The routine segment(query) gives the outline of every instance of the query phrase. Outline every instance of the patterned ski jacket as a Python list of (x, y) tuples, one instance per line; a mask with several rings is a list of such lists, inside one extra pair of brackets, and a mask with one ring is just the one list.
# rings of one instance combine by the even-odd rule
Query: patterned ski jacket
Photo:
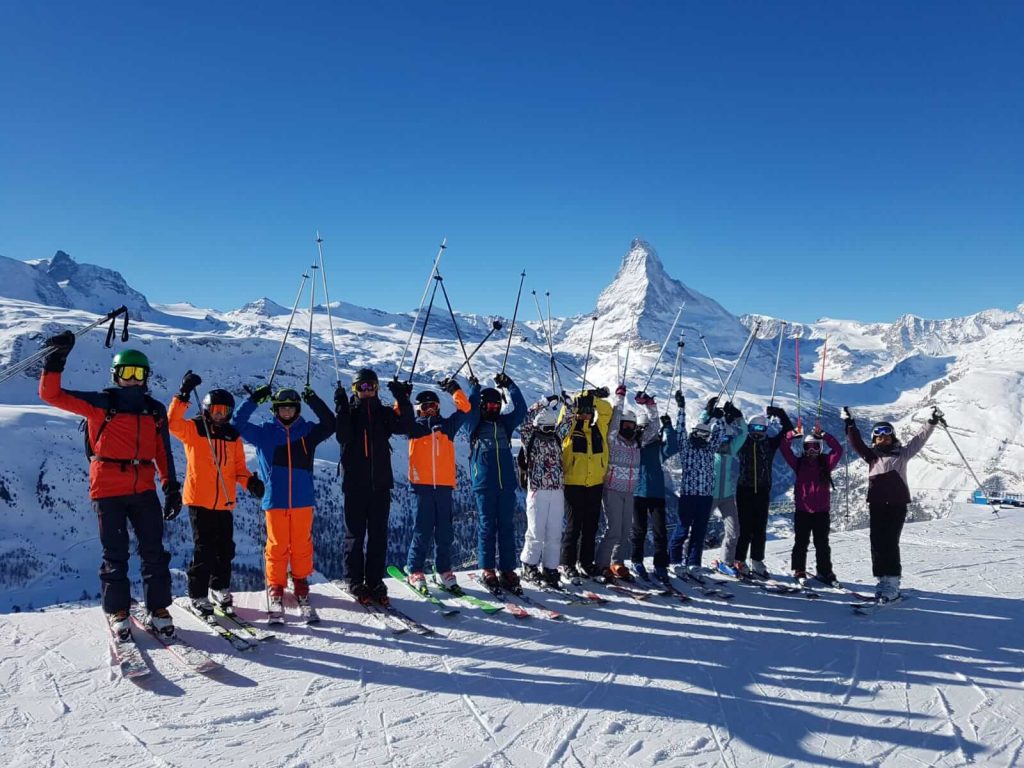
[(833, 435), (826, 433), (823, 438), (831, 453), (818, 455), (817, 460), (810, 460), (794, 454), (791, 445), (793, 434), (789, 431), (781, 444), (781, 453), (783, 457), (796, 474), (794, 489), (794, 502), (796, 511), (814, 512), (830, 512), (831, 482), (831, 474), (844, 454), (842, 447)]
[(244, 440), (255, 447), (261, 475), (265, 484), (265, 493), (261, 503), (264, 510), (309, 507), (314, 505), (313, 471), (315, 447), (335, 433), (335, 417), (326, 404), (315, 395), (307, 402), (318, 418), (317, 424), (306, 420), (300, 415), (289, 426), (274, 418), (257, 425), (248, 422), (258, 404), (248, 399), (236, 410), (232, 423)]
[(470, 469), (474, 491), (495, 490), (502, 493), (513, 493), (518, 487), (517, 471), (511, 448), (511, 435), (520, 425), (527, 413), (527, 405), (518, 385), (512, 384), (507, 388), (514, 407), (512, 412), (500, 415), (495, 421), (486, 421), (481, 418), (480, 403), (481, 386), (477, 384), (472, 386), (469, 397), (471, 410), (462, 429), (470, 436)]
[(638, 485), (634, 496), (644, 498), (664, 498), (666, 491), (665, 477), (663, 463), (679, 452), (679, 440), (675, 429), (666, 426), (661, 428), (658, 437), (652, 442), (641, 447), (641, 452)]
[(471, 407), (466, 394), (460, 389), (453, 395), (456, 411), (448, 416), (417, 416), (409, 432), (409, 482), (415, 485), (445, 486), (454, 488), (456, 484), (456, 461), (454, 441), (455, 436), (466, 420)]
[(779, 430), (775, 435), (760, 440), (748, 439), (739, 454), (740, 465), (738, 486), (751, 490), (756, 493), (770, 491), (773, 481), (772, 464), (785, 434), (793, 430), (794, 426), (788, 416), (783, 413), (783, 418), (769, 420), (778, 422)]
[(200, 415), (186, 420), (184, 416), (190, 402), (174, 396), (167, 410), (169, 432), (183, 443), (187, 462), (182, 501), (187, 505), (212, 510), (233, 510), (236, 503), (236, 485), (245, 488), (249, 478), (253, 473), (248, 470), (243, 444), (239, 432), (229, 424), (220, 425), (210, 424)]
[(847, 427), (847, 434), (854, 451), (869, 464), (869, 486), (867, 498), (868, 503), (910, 504), (911, 496), (907, 479), (906, 470), (909, 460), (921, 450), (935, 429), (935, 425), (926, 423), (905, 446), (895, 439), (890, 450), (883, 451), (865, 444), (858, 429), (852, 424)]
[(627, 441), (620, 435), (619, 430), (624, 403), (624, 396), (616, 396), (609, 426), (609, 455), (607, 472), (604, 482), (605, 487), (612, 490), (634, 495), (638, 485), (641, 453), (641, 445), (652, 443), (657, 439), (659, 424), (657, 409), (653, 404), (646, 406), (650, 420), (644, 430), (639, 436)]
[(723, 428), (721, 419), (714, 419), (711, 429), (711, 435), (708, 443), (696, 443), (690, 439), (686, 429), (685, 409), (680, 409), (677, 419), (676, 428), (682, 474), (681, 472), (680, 496), (713, 496), (715, 481), (714, 462), (716, 454), (716, 448), (720, 442)]
[(573, 411), (564, 405), (559, 416), (559, 422), (569, 422), (570, 431), (563, 441), (563, 464), (565, 471), (565, 485), (591, 487), (603, 485), (607, 470), (609, 457), (608, 436), (612, 410), (611, 405), (603, 398), (594, 397), (595, 419), (589, 423), (577, 423)]
[(528, 490), (558, 490), (564, 487), (565, 472), (563, 467), (562, 444), (572, 425), (566, 421), (558, 422), (554, 433), (545, 433), (534, 426), (533, 420), (537, 413), (549, 406), (545, 398), (528, 409), (526, 417), (520, 428), (520, 436), (526, 456), (527, 464)]
[[(739, 472), (739, 463), (736, 458), (747, 440), (747, 425), (742, 416), (738, 416), (733, 422), (724, 424), (720, 440), (725, 442), (718, 443), (719, 449), (715, 451), (714, 468), (714, 486), (712, 495), (717, 500), (735, 497)], [(701, 421), (707, 423), (711, 417), (705, 412)]]

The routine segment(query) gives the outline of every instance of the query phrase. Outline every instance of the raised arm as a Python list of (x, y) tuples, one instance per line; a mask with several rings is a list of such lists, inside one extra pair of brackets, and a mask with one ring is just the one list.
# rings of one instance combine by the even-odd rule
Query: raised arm
[(856, 453), (870, 465), (876, 461), (877, 457), (873, 450), (865, 444), (859, 430), (851, 419), (846, 425), (846, 433), (850, 443)]
[(309, 434), (309, 438), (313, 445), (317, 445), (336, 433), (337, 428), (335, 415), (326, 404), (310, 387), (303, 392), (303, 398), (317, 417), (317, 424), (313, 426)]
[(823, 438), (830, 449), (828, 456), (828, 468), (830, 472), (837, 467), (843, 455), (843, 447), (835, 437), (829, 433), (824, 433)]
[(798, 460), (792, 450), (791, 443), (794, 435), (792, 429), (784, 434), (779, 447), (779, 451), (788, 465), (795, 471), (797, 468)]
[(936, 425), (927, 421), (914, 437), (906, 444), (904, 448), (907, 458), (911, 458), (921, 450), (934, 431)]

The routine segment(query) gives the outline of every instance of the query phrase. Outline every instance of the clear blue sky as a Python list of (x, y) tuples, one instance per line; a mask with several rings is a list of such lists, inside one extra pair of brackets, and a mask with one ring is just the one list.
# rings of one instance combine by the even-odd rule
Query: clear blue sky
[(557, 314), (588, 310), (635, 235), (658, 248), (671, 274), (737, 312), (757, 311), (807, 321), (822, 315), (886, 321), (906, 312), (942, 317), (1024, 302), (1024, 4), (1017, 2), (683, 2), (93, 3), (0, 1), (0, 254), (21, 259), (48, 257), (60, 247), (79, 260), (115, 267), (155, 302), (185, 301), (227, 309), (264, 294), (290, 306), (302, 268), (314, 258), (313, 229), (323, 231), (333, 298), (391, 310), (415, 307), (440, 237), (448, 236), (447, 285), (459, 310), (509, 314), (520, 269), (528, 269), (527, 286), (551, 290)]

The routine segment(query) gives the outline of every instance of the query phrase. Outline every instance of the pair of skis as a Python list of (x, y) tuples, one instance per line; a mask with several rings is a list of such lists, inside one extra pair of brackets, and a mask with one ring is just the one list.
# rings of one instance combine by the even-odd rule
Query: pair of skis
[(340, 581), (332, 580), (327, 583), (342, 595), (354, 601), (379, 623), (383, 629), (394, 635), (403, 634), (410, 631), (420, 635), (435, 635), (435, 631), (412, 618), (389, 603), (385, 604), (371, 601), (361, 601), (349, 592), (344, 583)]
[[(130, 617), (135, 626), (151, 635), (167, 649), (178, 663), (189, 671), (201, 674), (211, 672), (222, 665), (204, 652), (188, 643), (177, 634), (166, 635), (156, 630), (148, 623), (146, 610), (139, 604), (133, 602), (130, 608)], [(139, 679), (148, 676), (151, 670), (134, 638), (122, 639), (115, 634), (107, 621), (108, 632), (110, 633), (112, 650), (116, 664), (123, 676), (130, 679)]]
[(215, 605), (213, 613), (208, 615), (196, 610), (193, 606), (190, 599), (183, 597), (175, 601), (176, 605), (186, 612), (190, 614), (211, 631), (224, 639), (237, 650), (242, 651), (255, 649), (261, 642), (274, 638), (275, 635), (264, 630), (238, 616), (233, 609)]

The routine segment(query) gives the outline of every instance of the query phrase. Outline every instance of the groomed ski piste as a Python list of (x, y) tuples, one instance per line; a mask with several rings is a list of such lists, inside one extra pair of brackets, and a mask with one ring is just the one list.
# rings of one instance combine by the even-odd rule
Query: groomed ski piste
[[(322, 621), (312, 628), (300, 623), (293, 603), (278, 637), (242, 654), (183, 614), (176, 614), (181, 635), (224, 665), (204, 675), (189, 671), (146, 633), (134, 632), (153, 673), (140, 681), (124, 680), (110, 664), (108, 637), (98, 605), (59, 606), (2, 617), (0, 636), (0, 765), (14, 767), (123, 765), (370, 766), (762, 766), (1020, 766), (1024, 761), (1024, 574), (1019, 566), (1024, 537), (1024, 510), (956, 505), (950, 518), (906, 525), (902, 540), (906, 599), (869, 617), (854, 615), (847, 597), (824, 591), (820, 600), (770, 594), (743, 584), (731, 584), (737, 598), (728, 604), (698, 595), (685, 604), (663, 597), (640, 602), (607, 591), (605, 606), (558, 606), (569, 621), (523, 620), (466, 609), (446, 619), (402, 586), (389, 582), (394, 605), (437, 631), (437, 635), (388, 634), (359, 607), (322, 582), (312, 590)], [(870, 591), (868, 532), (861, 530), (833, 535), (836, 573), (849, 585)], [(262, 593), (238, 594), (241, 615), (262, 622)], [(786, 562), (791, 541), (769, 541), (768, 563), (778, 569)], [(461, 583), (475, 594), (485, 594), (462, 574)]]

